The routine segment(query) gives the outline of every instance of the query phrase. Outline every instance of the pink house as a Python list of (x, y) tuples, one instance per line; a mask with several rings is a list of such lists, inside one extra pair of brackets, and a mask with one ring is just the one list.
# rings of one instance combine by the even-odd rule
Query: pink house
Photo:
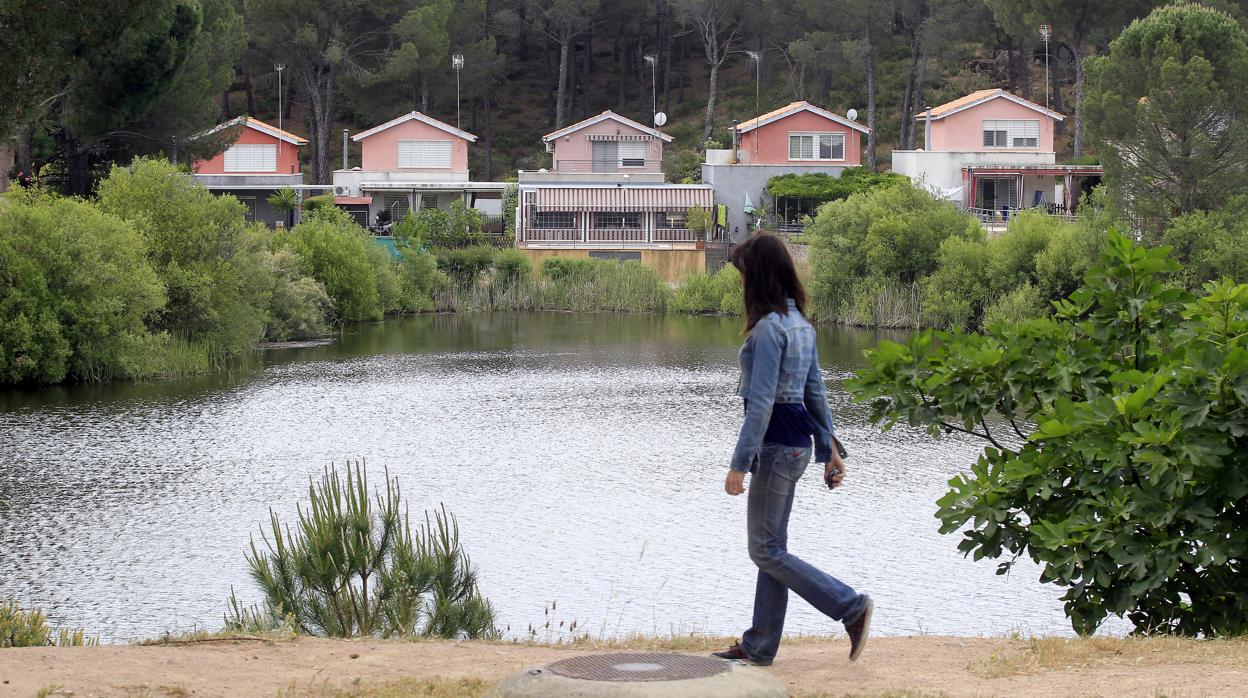
[(1056, 126), (1065, 116), (1000, 89), (981, 90), (927, 110), (915, 118), (924, 124), (925, 150), (893, 151), (893, 171), (906, 175), (938, 194), (974, 212), (988, 227), (1003, 227), (1014, 211), (1027, 207), (1070, 216), (1078, 202), (1080, 185), (1086, 190), (1103, 173), (1099, 166), (1057, 165), (1054, 138)]
[(334, 202), (353, 214), (362, 225), (378, 227), (401, 220), (412, 211), (423, 209), (445, 209), (457, 200), (487, 213), (487, 226), (501, 226), (500, 207), (503, 183), (470, 182), (467, 147), (478, 137), (416, 110), (352, 136), (351, 140), (361, 145), (361, 166), (334, 171), (333, 177)]
[(223, 132), (235, 139), (221, 151), (212, 157), (192, 163), (195, 180), (217, 194), (230, 194), (244, 204), (247, 219), (263, 222), (271, 226), (292, 224), (296, 217), (290, 214), (274, 211), (267, 200), (278, 189), (292, 187), (301, 190), (303, 180), (298, 157), (298, 148), (308, 143), (306, 139), (251, 117), (243, 116), (218, 125), (200, 136), (206, 136)]
[(844, 167), (859, 166), (861, 162), (862, 136), (870, 132), (869, 128), (804, 101), (799, 101), (738, 124), (736, 130), (738, 141), (738, 160), (740, 164), (769, 165), (836, 165)]
[(663, 146), (673, 140), (670, 136), (608, 110), (598, 115), (542, 136), (547, 152), (551, 153), (555, 173), (599, 173), (662, 172)]
[(814, 212), (820, 202), (803, 199), (781, 199), (773, 201), (767, 191), (769, 181), (776, 176), (791, 174), (822, 174), (838, 178), (846, 168), (860, 166), (863, 138), (871, 130), (850, 118), (838, 115), (805, 101), (797, 101), (734, 126), (732, 149), (708, 149), (702, 169), (702, 181), (714, 186), (716, 203), (724, 207), (726, 228), (737, 241), (748, 236), (760, 207), (769, 212), (769, 225), (779, 230), (794, 232), (804, 227), (804, 220)]

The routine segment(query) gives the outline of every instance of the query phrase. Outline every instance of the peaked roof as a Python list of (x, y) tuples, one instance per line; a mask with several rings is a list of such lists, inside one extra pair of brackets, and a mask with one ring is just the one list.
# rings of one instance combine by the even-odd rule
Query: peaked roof
[(793, 102), (785, 106), (741, 123), (737, 127), (739, 132), (744, 133), (755, 129), (767, 124), (802, 111), (810, 112), (864, 133), (871, 133), (869, 128), (803, 100)]
[[(931, 109), (932, 120), (940, 119), (995, 99), (1002, 98), (1038, 112), (1059, 121), (1065, 120), (1063, 115), (1030, 101), (998, 88), (977, 91)], [(926, 111), (916, 115), (916, 120), (926, 119)]]
[(239, 125), (256, 130), (297, 146), (305, 145), (309, 142), (305, 139), (287, 131), (283, 130), (250, 116), (241, 116), (225, 122), (196, 136), (196, 138), (205, 136)]
[(666, 142), (670, 142), (674, 139), (666, 134), (608, 110), (600, 114), (581, 121), (548, 134), (542, 137), (542, 141), (550, 141), (605, 120), (613, 120), (658, 138)]
[(475, 142), (478, 136), (464, 131), (417, 111), (412, 111), (382, 124), (362, 132), (352, 137), (353, 141), (358, 142), (377, 133), (413, 120), (421, 122), (471, 142)]

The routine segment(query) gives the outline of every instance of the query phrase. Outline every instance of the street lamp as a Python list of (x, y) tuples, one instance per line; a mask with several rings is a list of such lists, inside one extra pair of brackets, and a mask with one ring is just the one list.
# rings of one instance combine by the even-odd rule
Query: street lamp
[(1049, 102), (1050, 96), (1049, 58), (1049, 44), (1052, 33), (1052, 26), (1044, 23), (1039, 30), (1044, 41), (1045, 47), (1045, 104), (1046, 108), (1051, 107)]
[(760, 51), (749, 50), (744, 51), (755, 64), (756, 70), (755, 113), (757, 114), (759, 107), (759, 90), (761, 63), (761, 55)]
[(460, 116), (460, 72), (464, 65), (464, 55), (456, 53), (452, 57), (452, 66), (456, 74), (457, 112), (457, 129), (461, 129)]
[(648, 54), (649, 55), (643, 55), (644, 62), (650, 65), (652, 69), (652, 120), (657, 111), (656, 73), (657, 65), (657, 56)]

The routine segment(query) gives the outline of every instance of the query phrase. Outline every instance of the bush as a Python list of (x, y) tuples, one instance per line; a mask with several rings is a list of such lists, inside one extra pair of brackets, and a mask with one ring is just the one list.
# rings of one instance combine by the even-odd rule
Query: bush
[(332, 300), (336, 318), (341, 321), (364, 321), (381, 319), (383, 312), (382, 300), (379, 293), (376, 266), (377, 258), (371, 251), (377, 246), (365, 231), (344, 214), (333, 209), (322, 209), (292, 229), (276, 234), (275, 243), (278, 248), (289, 248), (296, 252), (302, 262), (302, 271), (322, 285)]
[(334, 197), (332, 193), (319, 195), (305, 198), (302, 202), (301, 207), (305, 215), (311, 214), (323, 209), (334, 207), (333, 200)]
[(551, 257), (544, 259), (541, 265), (541, 272), (543, 276), (552, 281), (560, 282), (570, 280), (578, 276), (588, 276), (592, 274), (596, 260), (585, 258)]
[(847, 199), (824, 204), (806, 231), (805, 238), (810, 242), (812, 267), (811, 288), (815, 316), (828, 319), (852, 322), (851, 302), (863, 295), (854, 291), (859, 286), (900, 289), (911, 287), (937, 268), (941, 244), (948, 238), (976, 239), (982, 236), (982, 230), (976, 221), (949, 203), (937, 200), (927, 192), (906, 182), (852, 195)]
[(399, 250), (402, 257), (398, 270), (401, 287), (402, 309), (406, 312), (427, 312), (434, 310), (434, 295), (449, 283), (447, 276), (439, 271), (435, 257), (425, 251), (415, 248), (406, 247)]
[(910, 181), (905, 176), (889, 172), (875, 172), (862, 167), (847, 167), (838, 177), (823, 173), (796, 174), (792, 173), (776, 176), (768, 179), (767, 192), (773, 197), (783, 197), (809, 199), (824, 202), (843, 200), (854, 194), (866, 192), (878, 187), (889, 186)]
[(148, 261), (142, 237), (129, 224), (84, 202), (23, 193), (0, 200), (0, 383), (57, 383), (69, 377), (90, 381), (145, 375), (154, 370), (154, 348), (158, 342), (144, 323), (165, 304), (163, 285)]
[(498, 252), (493, 261), (495, 272), (495, 282), (503, 286), (515, 286), (530, 280), (533, 274), (533, 266), (528, 256), (516, 249), (508, 249)]
[(290, 623), (300, 633), (338, 637), (399, 637), (486, 638), (496, 636), (492, 606), (479, 594), (475, 569), (460, 544), (456, 519), (443, 508), (414, 530), (402, 506), (398, 481), (387, 475), (385, 492), (369, 492), (366, 469), (361, 464), (347, 465), (344, 478), (334, 466), (327, 468), (319, 483), (310, 483), (308, 506), (298, 511), (298, 526), (282, 525), (276, 513), (271, 513), (269, 530), (261, 529), (263, 550), (253, 540), (247, 558), (251, 573), (265, 597), (262, 606), (245, 610), (232, 593), (225, 623), (231, 629)]
[(386, 314), (408, 309), (403, 296), (402, 284), (399, 274), (399, 270), (395, 260), (387, 249), (372, 239), (367, 239), (367, 255), (369, 262), (373, 269), (381, 312)]
[(475, 283), (485, 271), (489, 270), (494, 264), (496, 251), (488, 246), (475, 246), (466, 248), (444, 249), (437, 249), (433, 251), (439, 270), (448, 276), (452, 282), (461, 287), (465, 288)]
[(59, 646), (89, 646), (98, 644), (98, 639), (86, 637), (85, 631), (78, 629), (54, 629), (48, 625), (45, 615), (40, 609), (23, 610), (15, 599), (0, 601), (0, 648)]
[(485, 241), (482, 215), (479, 211), (469, 208), (461, 201), (453, 201), (448, 210), (430, 209), (422, 209), (407, 216), (392, 228), (392, 233), (403, 245), (414, 246), (426, 246), (434, 248), (462, 248), (482, 245)]
[(264, 334), (271, 281), (265, 265), (265, 246), (268, 230), (245, 222), (242, 205), (231, 196), (215, 196), (165, 160), (136, 159), (129, 168), (115, 166), (99, 186), (99, 208), (131, 223), (144, 239), (149, 259), (166, 287), (168, 302), (152, 321), (153, 330), (166, 330), (174, 337), (205, 346), (226, 357), (249, 350)]
[(975, 237), (951, 237), (941, 243), (937, 270), (921, 283), (924, 318), (929, 325), (944, 329), (973, 329), (978, 327), (984, 304), (990, 296), (991, 290), (986, 272), (991, 266), (992, 253), (982, 233)]
[(1024, 283), (1007, 292), (985, 307), (982, 322), (983, 327), (989, 327), (995, 324), (1016, 324), (1028, 319), (1043, 317), (1048, 314), (1048, 305), (1037, 287), (1030, 282)]
[(663, 162), (663, 171), (667, 182), (690, 184), (700, 183), (702, 175), (701, 167), (704, 157), (696, 150), (681, 150), (668, 153)]
[(301, 340), (324, 336), (328, 331), (333, 319), (333, 303), (322, 285), (302, 271), (303, 262), (293, 249), (279, 249), (268, 257), (268, 266), (274, 280), (264, 338), (269, 341)]
[(507, 239), (514, 242), (516, 229), (515, 223), (516, 211), (518, 207), (519, 201), (518, 183), (514, 181), (508, 181), (501, 197), (501, 213), (504, 223), (504, 234)]
[(1248, 433), (1243, 424), (1248, 405), (1248, 285), (1209, 281), (1197, 297), (1172, 284), (1179, 267), (1166, 249), (1146, 249), (1111, 231), (1105, 252), (1070, 299), (1057, 302), (1055, 317), (991, 324), (985, 334), (919, 333), (905, 345), (885, 341), (867, 354), (869, 366), (848, 384), (857, 401), (871, 403), (871, 419), (886, 429), (897, 423), (927, 426), (933, 436), (954, 431), (972, 434), (988, 442), (974, 467), (950, 481), (950, 491), (938, 501), (942, 533), (960, 533), (959, 550), (976, 558), (1006, 558), (997, 571), (1006, 573), (1024, 555), (1042, 565), (1041, 580), (1065, 587), (1065, 610), (1076, 632), (1091, 634), (1109, 615), (1126, 616), (1138, 631), (1213, 636), (1248, 633), (1248, 579), (1241, 562), (1248, 554)]
[(1248, 251), (1248, 199), (1238, 198), (1225, 209), (1214, 212), (1196, 212), (1174, 219), (1163, 233), (1162, 242), (1173, 248), (1175, 257), (1183, 266), (1182, 281), (1188, 289), (1198, 289), (1205, 282), (1227, 277), (1240, 282), (1248, 281)]
[(739, 315), (743, 312), (743, 292), (741, 276), (734, 266), (727, 265), (713, 275), (700, 273), (689, 276), (673, 295), (669, 307), (671, 311), (693, 314)]

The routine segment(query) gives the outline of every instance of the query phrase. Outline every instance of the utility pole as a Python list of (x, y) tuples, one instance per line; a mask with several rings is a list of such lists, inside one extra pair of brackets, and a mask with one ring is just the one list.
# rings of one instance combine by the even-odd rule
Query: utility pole
[(1052, 29), (1051, 25), (1045, 24), (1040, 27), (1040, 33), (1044, 41), (1045, 47), (1045, 107), (1050, 109), (1050, 88), (1049, 65), (1049, 44), (1052, 33)]
[(761, 59), (761, 55), (760, 51), (748, 50), (745, 52), (755, 64), (756, 70), (756, 79), (755, 102), (754, 110), (756, 115), (758, 114), (759, 104), (759, 89), (760, 81)]
[(657, 56), (653, 55), (644, 55), (643, 58), (644, 62), (650, 65), (652, 69), (652, 122), (655, 114), (657, 114), (656, 69), (657, 71)]
[(456, 74), (457, 113), (457, 129), (461, 129), (460, 114), (460, 72), (464, 65), (464, 55), (456, 53), (452, 57), (452, 66)]
[[(279, 63), (274, 65), (278, 78), (278, 93), (279, 99), (278, 122), (278, 129), (282, 130), (283, 105), (282, 84), (282, 75), (286, 65)], [(279, 163), (281, 158), (281, 153), (282, 139), (278, 139), (278, 151), (277, 155)]]

